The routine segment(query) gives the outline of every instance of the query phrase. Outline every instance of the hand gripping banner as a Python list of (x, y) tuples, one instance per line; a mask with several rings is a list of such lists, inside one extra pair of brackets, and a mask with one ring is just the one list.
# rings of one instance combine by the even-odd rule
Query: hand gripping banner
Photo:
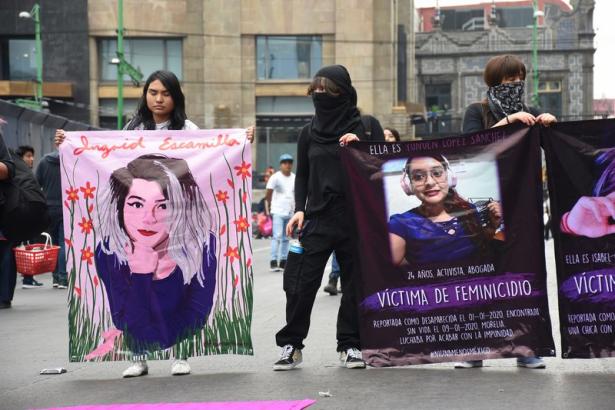
[(67, 271), (69, 275), (69, 353), (71, 361), (98, 360), (129, 360), (136, 356), (151, 359), (227, 353), (252, 354), (251, 327), (253, 274), (250, 224), (251, 190), (251, 151), (243, 130), (69, 132), (60, 148)]
[(357, 143), (342, 151), (341, 158), (347, 174), (348, 192), (353, 205), (358, 240), (356, 246), (360, 275), (359, 304), (363, 356), (372, 367), (524, 356), (551, 356), (555, 354), (548, 309), (542, 220), (541, 163), (538, 128), (506, 127), (447, 139), (393, 143)]
[(615, 121), (610, 120), (559, 123), (543, 131), (543, 142), (548, 168), (548, 182), (549, 188), (558, 282), (560, 327), (562, 346), (562, 358), (588, 358), (615, 357)]

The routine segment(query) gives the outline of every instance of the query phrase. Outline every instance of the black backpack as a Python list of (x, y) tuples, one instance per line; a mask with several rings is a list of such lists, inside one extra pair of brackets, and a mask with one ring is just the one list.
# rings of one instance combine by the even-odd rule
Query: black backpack
[(2, 196), (0, 211), (0, 229), (6, 238), (14, 242), (25, 241), (37, 236), (42, 232), (47, 229), (50, 223), (45, 196), (28, 165), (18, 155), (13, 155), (13, 161), (15, 165), (15, 173), (13, 178), (7, 181), (0, 181), (0, 192)]

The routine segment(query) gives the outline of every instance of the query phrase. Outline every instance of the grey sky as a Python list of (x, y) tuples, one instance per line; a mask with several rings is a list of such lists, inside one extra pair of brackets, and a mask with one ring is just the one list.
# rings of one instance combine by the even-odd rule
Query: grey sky
[[(615, 25), (613, 22), (613, 16), (615, 16), (615, 1), (611, 0), (595, 0), (596, 5), (594, 12), (594, 29), (596, 33), (594, 40), (594, 44), (596, 51), (594, 58), (594, 98), (615, 98), (615, 81), (612, 76), (613, 70), (615, 66)], [(439, 0), (439, 6), (445, 6), (478, 3), (480, 0)], [(432, 7), (436, 5), (436, 0), (415, 0), (415, 7)]]

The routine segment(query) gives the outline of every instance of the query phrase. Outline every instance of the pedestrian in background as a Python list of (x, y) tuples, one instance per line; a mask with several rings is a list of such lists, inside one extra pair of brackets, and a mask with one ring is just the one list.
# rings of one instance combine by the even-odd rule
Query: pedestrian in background
[(294, 191), (295, 175), (292, 171), (293, 161), (293, 157), (289, 154), (282, 154), (279, 159), (280, 165), (280, 169), (271, 176), (268, 181), (266, 187), (266, 204), (267, 214), (272, 216), (273, 227), (271, 247), (270, 268), (271, 271), (283, 271), (286, 265), (289, 246), (289, 239), (286, 233), (286, 226), (294, 212), (295, 206)]
[[(15, 260), (12, 249), (14, 244), (4, 236), (1, 232), (2, 227), (0, 225), (0, 309), (11, 308), (16, 282), (16, 273)], [(0, 184), (3, 184), (14, 176), (15, 166), (11, 156), (5, 144), (2, 134), (0, 132)], [(0, 185), (0, 207), (4, 205), (5, 199), (2, 187)]]
[(66, 266), (64, 235), (61, 180), (61, 171), (59, 153), (57, 150), (44, 156), (37, 167), (35, 175), (37, 181), (43, 190), (46, 198), (49, 216), (51, 221), (48, 231), (52, 239), (53, 244), (60, 246), (57, 263), (52, 275), (53, 279), (53, 288), (60, 289), (66, 289), (68, 285)]
[(384, 133), (385, 141), (388, 142), (400, 142), (401, 138), (399, 133), (396, 129), (388, 127), (384, 128)]
[[(526, 73), (526, 68), (524, 64), (518, 57), (511, 55), (500, 55), (492, 58), (487, 62), (483, 75), (485, 83), (488, 87), (486, 97), (483, 101), (471, 104), (466, 110), (462, 127), (463, 133), (470, 133), (510, 124), (516, 122), (520, 122), (528, 126), (539, 124), (547, 126), (557, 121), (552, 114), (542, 113), (536, 108), (526, 106), (524, 99), (524, 92)], [(539, 357), (521, 357), (516, 359), (518, 367), (534, 368), (545, 368), (545, 362)], [(483, 360), (474, 360), (456, 363), (454, 368), (474, 368), (483, 366)]]
[[(35, 151), (33, 147), (28, 145), (22, 145), (15, 150), (15, 154), (23, 160), (30, 169), (34, 169), (33, 168), (35, 157)], [(22, 275), (22, 288), (27, 289), (40, 288), (44, 284), (35, 280), (33, 275)], [(36, 238), (32, 238), (31, 242), (35, 242)]]
[(349, 214), (343, 187), (342, 169), (339, 157), (340, 146), (358, 140), (384, 141), (383, 131), (378, 121), (370, 116), (361, 117), (357, 105), (357, 96), (347, 69), (339, 64), (320, 68), (308, 89), (315, 108), (315, 114), (311, 122), (302, 129), (298, 138), (295, 189), (295, 213), (287, 225), (286, 232), (290, 237), (296, 227), (301, 231), (299, 238), (302, 248), (291, 267), (290, 258), (284, 273), (284, 289), (286, 293), (286, 324), (276, 335), (276, 344), (282, 348), (279, 359), (273, 366), (273, 370), (290, 370), (302, 362), (303, 342), (308, 333), (311, 313), (316, 294), (321, 284), (325, 266), (330, 255), (335, 251), (341, 266), (343, 293), (337, 320), (337, 348), (342, 364), (348, 368), (365, 368), (365, 363), (362, 359), (358, 315), (355, 292), (354, 240), (356, 236)]

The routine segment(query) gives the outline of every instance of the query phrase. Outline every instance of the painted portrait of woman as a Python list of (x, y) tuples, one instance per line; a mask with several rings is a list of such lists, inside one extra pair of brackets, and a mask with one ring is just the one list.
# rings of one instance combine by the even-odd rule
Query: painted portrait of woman
[(185, 160), (157, 154), (141, 155), (112, 173), (99, 203), (101, 234), (96, 248), (95, 259), (97, 271), (105, 287), (115, 328), (123, 331), (134, 353), (168, 348), (199, 330), (205, 325), (212, 307), (216, 276), (216, 245), (210, 215), (200, 190)]
[(502, 224), (502, 215), (500, 203), (493, 200), (485, 201), (481, 209), (461, 196), (456, 190), (457, 178), (447, 159), (441, 155), (408, 158), (404, 167), (400, 183), (402, 191), (408, 196), (416, 196), (421, 205), (405, 212), (391, 215), (389, 222), (389, 238), (393, 263), (397, 266), (408, 264), (423, 264), (458, 261), (478, 255), (484, 255), (489, 252), (491, 239), (502, 239), (503, 235), (500, 231)]

